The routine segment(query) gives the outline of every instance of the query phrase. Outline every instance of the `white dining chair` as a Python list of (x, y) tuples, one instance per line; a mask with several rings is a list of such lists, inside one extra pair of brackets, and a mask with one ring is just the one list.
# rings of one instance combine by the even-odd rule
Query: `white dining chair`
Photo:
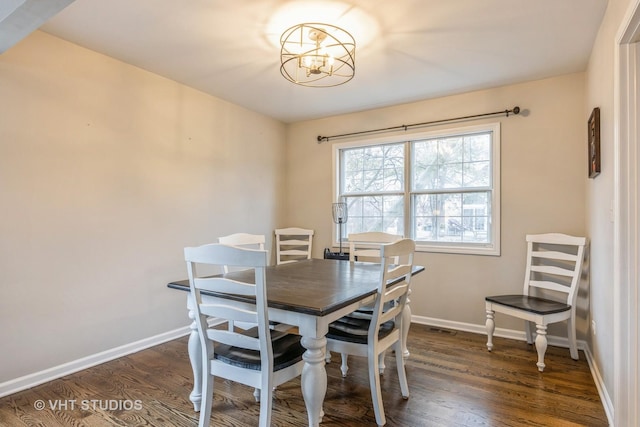
[[(197, 329), (202, 348), (202, 390), (203, 400), (200, 412), (199, 427), (209, 426), (212, 409), (212, 397), (214, 389), (214, 376), (238, 382), (259, 390), (256, 397), (260, 402), (259, 427), (271, 426), (273, 388), (300, 375), (304, 364), (302, 357), (305, 350), (300, 343), (300, 336), (269, 329), (265, 268), (268, 264), (268, 253), (264, 250), (247, 249), (219, 244), (209, 244), (198, 247), (186, 247), (184, 252), (188, 272), (191, 295), (194, 302)], [(240, 282), (221, 277), (199, 277), (196, 267), (201, 264), (250, 268), (255, 270), (255, 281), (251, 283)], [(247, 331), (237, 332), (209, 326), (208, 318), (223, 319), (253, 323), (257, 326)], [(208, 296), (203, 298), (202, 292), (234, 295), (234, 299)], [(237, 296), (255, 299), (255, 304), (238, 301)]]
[(381, 272), (371, 317), (362, 317), (346, 316), (330, 324), (327, 336), (327, 350), (341, 353), (343, 361), (341, 368), (343, 377), (346, 377), (348, 368), (345, 356), (352, 355), (366, 357), (368, 362), (368, 373), (376, 421), (379, 426), (386, 424), (380, 385), (380, 363), (387, 349), (391, 348), (395, 349), (395, 357), (402, 398), (408, 399), (409, 391), (402, 351), (404, 345), (402, 335), (403, 312), (407, 299), (410, 286), (415, 248), (415, 242), (410, 239), (403, 239), (396, 242), (382, 245), (380, 249), (382, 260), (380, 267)]
[(349, 260), (352, 262), (356, 260), (360, 261), (373, 259), (374, 261), (379, 262), (381, 257), (380, 250), (380, 245), (397, 241), (403, 238), (403, 236), (384, 232), (364, 232), (360, 233), (352, 233), (348, 235), (349, 251)]
[[(265, 248), (265, 236), (260, 234), (254, 234), (246, 233), (240, 232), (242, 233), (235, 233), (230, 235), (224, 236), (218, 238), (218, 243), (240, 247), (257, 249), (264, 250)], [(224, 265), (223, 268), (224, 273), (228, 273), (230, 270), (229, 266)]]
[(579, 357), (577, 348), (575, 323), (576, 319), (576, 302), (582, 270), (584, 251), (587, 239), (558, 233), (527, 235), (527, 260), (523, 293), (514, 295), (485, 296), (487, 347), (490, 352), (493, 348), (493, 335), (495, 327), (495, 311), (525, 320), (525, 331), (527, 342), (533, 345), (533, 335), (531, 329), (531, 321), (536, 325), (535, 345), (538, 356), (537, 366), (540, 373), (545, 369), (544, 357), (547, 347), (547, 324), (567, 321), (568, 338), (571, 357), (577, 361)]
[(314, 230), (295, 227), (275, 229), (276, 243), (276, 265), (289, 263), (311, 258)]
[[(348, 234), (349, 250), (349, 258), (350, 262), (360, 261), (381, 262), (381, 257), (380, 248), (382, 245), (395, 242), (403, 238), (403, 236), (384, 232), (362, 232)], [(411, 320), (411, 311), (410, 304), (406, 304), (404, 313), (405, 321), (403, 335), (405, 346), (402, 353), (405, 358), (409, 357), (409, 352), (406, 347), (406, 340), (408, 333)], [(370, 317), (372, 312), (372, 306), (364, 306), (351, 315), (353, 316), (360, 317)], [(331, 355), (328, 351), (325, 356), (326, 363), (330, 363), (331, 359)], [(346, 366), (347, 356), (342, 354), (342, 363)], [(383, 361), (380, 368), (384, 372), (385, 366)]]

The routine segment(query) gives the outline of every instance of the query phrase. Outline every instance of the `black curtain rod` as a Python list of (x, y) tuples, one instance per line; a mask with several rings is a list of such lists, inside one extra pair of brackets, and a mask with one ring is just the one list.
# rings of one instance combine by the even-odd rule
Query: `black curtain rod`
[(520, 107), (516, 106), (513, 109), (481, 114), (445, 119), (431, 121), (406, 125), (395, 126), (391, 127), (362, 131), (342, 134), (329, 136), (318, 136), (317, 141), (319, 144), (326, 141), (328, 142), (331, 139), (348, 137), (358, 135), (374, 133), (395, 131), (396, 130), (406, 130), (413, 127), (424, 126), (449, 122), (497, 115), (504, 114), (507, 118), (511, 112), (515, 115), (520, 114)]

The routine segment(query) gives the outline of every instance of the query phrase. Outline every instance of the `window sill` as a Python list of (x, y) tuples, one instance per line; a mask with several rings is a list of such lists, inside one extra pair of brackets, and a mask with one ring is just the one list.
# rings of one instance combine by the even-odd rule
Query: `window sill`
[(472, 255), (493, 256), (500, 256), (500, 248), (495, 246), (472, 245), (466, 246), (456, 246), (445, 244), (427, 244), (416, 242), (416, 252), (437, 253)]

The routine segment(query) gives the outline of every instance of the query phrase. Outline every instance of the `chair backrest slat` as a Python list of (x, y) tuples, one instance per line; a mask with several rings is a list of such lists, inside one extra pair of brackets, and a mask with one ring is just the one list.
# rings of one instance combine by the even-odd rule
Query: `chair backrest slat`
[(201, 290), (212, 292), (217, 292), (247, 296), (255, 295), (255, 285), (218, 277), (213, 277), (209, 278), (194, 278), (196, 287)]
[(547, 244), (561, 245), (580, 246), (584, 246), (586, 243), (586, 237), (578, 237), (560, 233), (545, 233), (543, 234), (532, 234), (526, 235), (526, 241)]
[(281, 257), (283, 255), (297, 255), (306, 256), (308, 255), (308, 251), (304, 250), (294, 249), (290, 249), (292, 250), (281, 250), (280, 253)]
[(209, 329), (207, 332), (207, 336), (212, 340), (216, 342), (242, 348), (259, 351), (260, 349), (260, 342), (259, 338), (255, 338), (233, 332), (227, 330)]
[(562, 260), (575, 262), (577, 259), (576, 255), (564, 253), (565, 252), (551, 251), (532, 251), (531, 256), (537, 258), (542, 258)]
[(258, 315), (255, 311), (251, 311), (236, 307), (237, 306), (226, 304), (204, 304), (200, 304), (200, 312), (207, 316), (236, 321), (241, 322), (246, 322), (254, 324), (257, 324), (258, 320)]
[(533, 280), (529, 280), (529, 286), (553, 291), (568, 294), (571, 290), (569, 285), (564, 285), (554, 282), (549, 281)]
[(549, 266), (531, 265), (531, 272), (536, 272), (549, 274), (559, 276), (573, 277), (574, 271), (569, 269), (553, 266)]
[[(290, 239), (286, 239), (288, 240), (281, 240), (281, 243), (286, 243), (287, 245), (298, 246), (308, 246), (308, 240)], [(305, 253), (306, 255), (306, 251), (304, 251)]]
[(229, 235), (220, 237), (218, 239), (219, 243), (228, 245), (253, 248), (264, 250), (265, 241), (266, 239), (264, 235), (257, 234), (241, 233), (237, 233)]
[(400, 297), (406, 292), (406, 289), (407, 285), (403, 283), (396, 285), (393, 286), (385, 292), (383, 297), (383, 301), (386, 302), (398, 299)]

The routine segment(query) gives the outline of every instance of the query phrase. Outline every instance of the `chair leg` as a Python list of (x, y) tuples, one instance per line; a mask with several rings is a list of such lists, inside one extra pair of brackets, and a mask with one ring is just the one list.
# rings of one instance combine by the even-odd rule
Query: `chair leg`
[(266, 395), (261, 396), (260, 404), (260, 408), (259, 427), (271, 427), (271, 419), (273, 399), (273, 392), (271, 387), (267, 387), (265, 392), (261, 393)]
[(538, 361), (536, 364), (540, 372), (543, 372), (544, 368), (545, 368), (544, 357), (547, 347), (547, 340), (546, 336), (547, 332), (547, 326), (542, 324), (537, 324), (535, 344), (538, 355)]
[(575, 318), (573, 315), (567, 320), (568, 330), (568, 338), (571, 358), (574, 360), (579, 360), (579, 355), (577, 347), (576, 339)]
[(409, 291), (404, 309), (402, 313), (402, 326), (401, 330), (402, 346), (402, 352), (400, 353), (405, 359), (409, 357), (410, 353), (407, 346), (408, 336), (409, 330), (411, 325), (412, 313), (410, 305), (409, 295), (411, 294), (411, 289)]
[(254, 391), (253, 395), (255, 399), (256, 402), (260, 402), (261, 395), (260, 390), (259, 388), (255, 388)]
[(346, 353), (341, 353), (341, 358), (342, 362), (341, 366), (341, 370), (343, 378), (347, 376), (347, 372), (349, 368), (348, 365), (348, 354)]
[(486, 319), (487, 341), (487, 347), (489, 352), (491, 352), (493, 347), (493, 343), (492, 339), (495, 328), (494, 315), (494, 311), (490, 309), (486, 309), (486, 315), (487, 319)]
[[(380, 377), (378, 373), (379, 369), (378, 362), (378, 357), (370, 347), (368, 356), (369, 376), (370, 386), (376, 421), (379, 426), (384, 426), (386, 422), (381, 394)], [(402, 359), (401, 353), (402, 349), (399, 347), (396, 349), (398, 353), (396, 357), (398, 359)]]
[(529, 344), (533, 344), (533, 336), (531, 326), (531, 322), (526, 320), (525, 321), (525, 328), (526, 342)]
[[(378, 358), (379, 370), (379, 374), (382, 375), (384, 374), (384, 371), (386, 367), (385, 363), (385, 359), (386, 351), (384, 351), (380, 353)], [(403, 354), (401, 353), (396, 353), (399, 354)]]
[(331, 363), (331, 352), (327, 350), (325, 354), (325, 363), (327, 364)]
[(208, 372), (203, 373), (202, 394), (202, 400), (200, 408), (199, 424), (197, 425), (200, 427), (208, 427), (210, 424), (210, 420), (212, 409), (213, 386), (214, 378), (213, 376), (209, 375), (208, 370), (205, 370)]
[(396, 344), (396, 362), (400, 386), (403, 399), (407, 400), (409, 397), (409, 391), (407, 379), (406, 374), (405, 362), (403, 357), (398, 357), (399, 352), (398, 349), (401, 346), (398, 344)]

